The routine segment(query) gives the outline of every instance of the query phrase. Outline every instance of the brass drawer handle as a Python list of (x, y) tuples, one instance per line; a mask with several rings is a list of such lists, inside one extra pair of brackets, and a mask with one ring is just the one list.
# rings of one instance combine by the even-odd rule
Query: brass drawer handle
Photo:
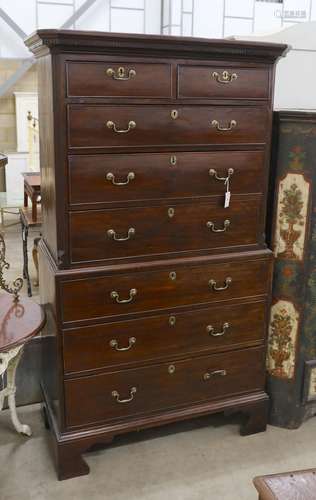
[(211, 231), (217, 233), (224, 232), (229, 228), (230, 224), (230, 220), (226, 219), (223, 224), (223, 228), (217, 229), (216, 230), (215, 223), (211, 221), (206, 222), (208, 223), (206, 224), (209, 229), (211, 229)]
[(222, 177), (218, 176), (217, 171), (214, 169), (210, 169), (209, 171), (209, 175), (219, 181), (223, 181), (226, 184), (230, 178), (233, 174), (234, 173), (234, 169), (233, 168), (229, 168), (227, 171), (227, 175), (226, 177)]
[(120, 304), (128, 303), (132, 302), (134, 298), (137, 294), (137, 289), (133, 288), (129, 290), (129, 298), (127, 299), (120, 299), (119, 297), (119, 293), (116, 291), (115, 290), (111, 291), (110, 295), (113, 300), (114, 298), (116, 302)]
[(122, 403), (122, 404), (131, 402), (134, 398), (135, 393), (137, 392), (137, 388), (136, 387), (132, 387), (130, 390), (130, 397), (125, 399), (120, 399), (120, 395), (119, 395), (118, 391), (114, 390), (112, 392), (112, 397), (115, 398), (117, 403)]
[(108, 68), (106, 71), (107, 76), (111, 77), (115, 80), (126, 81), (136, 76), (136, 70), (132, 69), (127, 70), (127, 69), (123, 67), (119, 67), (116, 71), (112, 68)]
[(213, 79), (215, 79), (218, 83), (227, 84), (237, 79), (238, 75), (235, 73), (230, 73), (226, 70), (224, 70), (221, 75), (217, 72), (214, 71), (212, 74)]
[(129, 182), (135, 179), (135, 174), (134, 172), (130, 172), (127, 174), (126, 181), (120, 182), (116, 181), (115, 178), (114, 174), (110, 172), (109, 171), (106, 175), (106, 180), (112, 182), (113, 185), (118, 186), (123, 186), (129, 184)]
[(111, 347), (117, 351), (127, 351), (131, 349), (136, 342), (136, 338), (134, 337), (130, 337), (129, 340), (128, 346), (126, 347), (118, 347), (118, 342), (116, 339), (112, 339), (109, 343), (110, 347)]
[(227, 322), (224, 322), (222, 326), (222, 330), (218, 332), (215, 332), (215, 328), (211, 325), (208, 325), (206, 328), (207, 333), (213, 337), (222, 336), (226, 333), (226, 331), (230, 326), (231, 325)]
[(216, 128), (219, 131), (230, 131), (234, 128), (235, 128), (237, 124), (236, 120), (230, 120), (229, 125), (226, 127), (221, 126), (217, 120), (213, 120), (211, 123), (212, 127)]
[(116, 232), (112, 229), (109, 229), (107, 232), (108, 237), (114, 240), (115, 241), (120, 241), (118, 242), (126, 241), (132, 238), (136, 233), (136, 232), (135, 228), (132, 227), (128, 229), (127, 235), (126, 237), (122, 237), (118, 236)]
[(226, 370), (222, 369), (223, 370), (217, 370), (210, 372), (206, 372), (203, 376), (203, 380), (206, 381), (210, 380), (212, 377), (217, 376), (226, 376), (227, 374)]
[(113, 130), (114, 132), (119, 133), (127, 133), (131, 130), (136, 128), (136, 122), (134, 121), (130, 121), (129, 120), (127, 129), (121, 129), (117, 128), (115, 123), (112, 121), (107, 121), (106, 125), (107, 127), (108, 128)]
[(224, 282), (225, 283), (224, 286), (220, 287), (217, 286), (217, 284), (216, 280), (213, 279), (209, 280), (209, 286), (215, 291), (222, 291), (228, 289), (231, 283), (232, 283), (232, 279), (231, 277), (227, 277)]

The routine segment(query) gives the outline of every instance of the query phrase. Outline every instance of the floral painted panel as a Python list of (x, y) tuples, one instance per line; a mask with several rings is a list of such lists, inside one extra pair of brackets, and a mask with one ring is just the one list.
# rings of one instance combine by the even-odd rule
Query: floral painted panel
[(309, 386), (308, 391), (308, 400), (311, 399), (313, 399), (312, 400), (316, 398), (316, 367), (311, 369)]
[(281, 378), (293, 379), (295, 370), (295, 354), (298, 331), (299, 319), (299, 314), (292, 302), (284, 300), (279, 300), (271, 307), (271, 316), (269, 328), (268, 350), (267, 357), (267, 369), (271, 375)]
[(303, 174), (289, 173), (280, 181), (279, 186), (276, 221), (275, 244), (274, 252), (276, 257), (283, 259), (294, 260), (303, 260), (305, 244), (310, 187), (310, 183), (304, 179)]

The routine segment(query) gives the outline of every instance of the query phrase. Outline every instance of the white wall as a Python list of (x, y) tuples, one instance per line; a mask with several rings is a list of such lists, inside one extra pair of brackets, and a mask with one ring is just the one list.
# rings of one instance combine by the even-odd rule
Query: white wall
[(289, 109), (316, 110), (316, 93), (315, 89), (316, 75), (316, 20), (309, 23), (297, 24), (272, 34), (264, 36), (258, 36), (238, 37), (238, 39), (244, 39), (288, 44), (291, 48), (285, 58), (280, 59), (276, 67), (275, 96), (274, 105), (275, 109)]
[[(282, 2), (267, 0), (95, 0), (94, 4), (70, 27), (74, 29), (132, 32), (217, 38), (231, 36), (289, 43), (294, 47), (284, 60), (280, 61), (277, 68), (275, 106), (282, 108), (294, 107), (306, 109), (316, 108), (316, 100), (314, 88), (316, 79), (316, 24), (308, 22), (316, 19), (316, 0), (286, 0)], [(25, 33), (29, 34), (37, 28), (60, 28), (86, 0), (0, 0), (0, 6)], [(29, 57), (29, 53), (25, 47), (22, 40), (0, 16), (0, 57)]]
[[(71, 28), (77, 29), (128, 32), (178, 35), (217, 38), (231, 36), (258, 34), (277, 31), (284, 27), (316, 19), (316, 0), (285, 0), (281, 3), (277, 1), (265, 0), (97, 0)], [(78, 8), (84, 4), (86, 0), (0, 0), (0, 6), (27, 35), (39, 28), (60, 28)], [(22, 41), (0, 16), (0, 57), (27, 57), (29, 54)]]

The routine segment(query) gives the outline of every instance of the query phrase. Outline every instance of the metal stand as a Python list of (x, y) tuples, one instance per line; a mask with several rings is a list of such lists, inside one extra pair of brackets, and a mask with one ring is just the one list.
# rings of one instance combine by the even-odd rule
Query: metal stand
[(16, 431), (27, 436), (31, 436), (32, 432), (29, 426), (20, 422), (17, 414), (15, 398), (16, 388), (16, 371), (23, 352), (23, 345), (4, 353), (0, 353), (0, 377), (1, 375), (3, 386), (4, 384), (4, 374), (7, 373), (7, 380), (6, 387), (0, 390), (0, 412), (3, 408), (4, 400), (7, 396), (12, 423)]

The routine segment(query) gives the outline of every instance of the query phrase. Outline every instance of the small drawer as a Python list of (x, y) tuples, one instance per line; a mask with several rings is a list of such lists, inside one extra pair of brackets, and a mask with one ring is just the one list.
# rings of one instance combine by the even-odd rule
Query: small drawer
[(237, 99), (269, 99), (269, 70), (262, 68), (248, 68), (232, 66), (214, 66), (180, 65), (178, 68), (178, 98), (199, 98), (222, 99), (228, 98)]
[(159, 256), (169, 253), (202, 251), (200, 250), (221, 251), (226, 247), (246, 247), (258, 245), (262, 230), (259, 219), (262, 200), (261, 195), (236, 196), (231, 197), (229, 208), (224, 208), (224, 196), (216, 199), (201, 202), (154, 206), (150, 207), (136, 207), (100, 210), (91, 210), (70, 213), (70, 235), (71, 261), (73, 265), (138, 257), (153, 256)]
[(218, 306), (200, 310), (181, 313), (177, 312), (138, 319), (64, 330), (63, 334), (64, 372), (68, 374), (146, 362), (168, 357), (186, 355), (203, 351), (220, 351), (262, 342), (265, 334), (265, 320), (267, 309), (265, 302), (251, 302), (245, 304)]
[[(264, 382), (264, 350), (260, 348), (251, 348), (243, 350), (160, 364), (143, 368), (139, 368), (67, 380), (64, 383), (65, 395), (66, 422), (69, 427), (95, 424), (112, 420), (120, 420), (125, 418), (174, 408), (219, 399), (224, 399), (233, 395), (251, 392), (262, 389)], [(86, 403), (82, 405), (82, 394)]]
[(67, 92), (69, 97), (123, 97), (128, 98), (132, 97), (143, 98), (166, 98), (171, 97), (172, 91), (172, 85), (171, 66), (167, 64), (134, 63), (133, 61), (120, 61), (116, 62), (104, 60), (104, 61), (69, 62), (67, 66)]
[(195, 145), (202, 146), (236, 144), (266, 144), (269, 132), (268, 122), (269, 112), (267, 107), (243, 106), (184, 106), (150, 105), (144, 106), (108, 105), (80, 105), (73, 104), (68, 107), (68, 142), (70, 149), (83, 148), (120, 148), (145, 146), (149, 147), (162, 146), (182, 146)]
[(93, 155), (70, 155), (68, 161), (70, 189), (69, 187), (70, 206), (89, 204), (96, 206), (118, 202), (127, 203), (131, 201), (170, 198), (187, 198), (201, 196), (224, 195), (226, 188), (225, 180), (229, 177), (229, 188), (232, 194), (260, 193), (263, 189), (265, 174), (264, 162), (265, 156), (263, 151), (217, 151), (215, 152), (180, 152), (175, 154), (169, 153), (148, 153)]
[(270, 283), (271, 258), (267, 259), (249, 260), (241, 260), (233, 261), (230, 256), (228, 261), (217, 263), (210, 263), (195, 265), (183, 265), (171, 266), (158, 270), (151, 270), (149, 265), (144, 272), (139, 266), (139, 271), (122, 274), (116, 273), (106, 276), (67, 280), (61, 282), (62, 319), (64, 323), (101, 319), (113, 316), (118, 316), (146, 311), (169, 309), (180, 306), (189, 306), (193, 304), (204, 304), (240, 298), (266, 295), (269, 289)]

